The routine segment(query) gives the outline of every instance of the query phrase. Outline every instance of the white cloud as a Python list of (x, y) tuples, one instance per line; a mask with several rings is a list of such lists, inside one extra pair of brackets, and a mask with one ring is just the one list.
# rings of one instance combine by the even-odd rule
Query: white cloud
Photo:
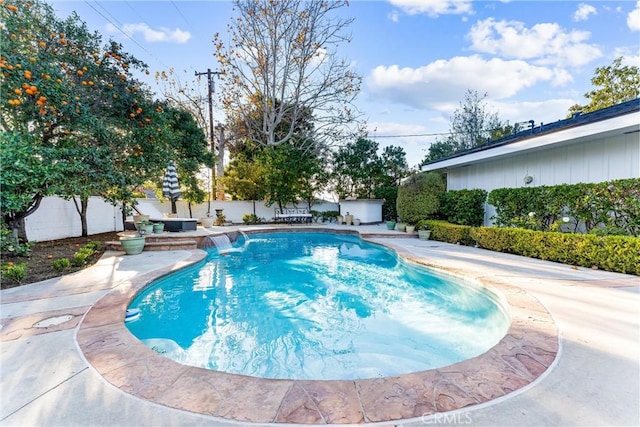
[[(159, 29), (153, 29), (145, 23), (132, 23), (123, 25), (122, 30), (130, 37), (135, 37), (137, 33), (141, 33), (145, 41), (153, 43), (154, 42), (171, 42), (181, 44), (186, 43), (191, 38), (191, 34), (178, 28), (172, 30), (161, 26)], [(113, 33), (117, 33), (121, 31), (112, 24), (110, 22), (106, 27), (107, 31)]]
[(508, 120), (512, 125), (517, 122), (523, 121), (534, 120), (536, 126), (541, 123), (548, 124), (567, 118), (568, 109), (575, 104), (577, 100), (565, 98), (558, 98), (535, 102), (492, 102), (488, 103), (491, 109), (498, 111), (499, 118), (504, 121)]
[(497, 58), (486, 60), (477, 55), (467, 57), (455, 57), (448, 60), (439, 60), (418, 68), (401, 68), (396, 65), (376, 67), (367, 78), (367, 90), (371, 96), (417, 108), (425, 108), (450, 113), (458, 107), (457, 100), (463, 99), (466, 90), (471, 89), (487, 94), (493, 99), (503, 99), (513, 96), (521, 90), (542, 81), (547, 81), (556, 84), (567, 81), (571, 77), (561, 71), (532, 65), (520, 60), (507, 61)]
[(621, 56), (623, 57), (622, 66), (633, 66), (640, 67), (640, 52), (636, 49), (632, 49), (624, 47), (614, 48), (613, 54), (613, 58), (617, 58)]
[(590, 5), (584, 3), (580, 3), (576, 11), (573, 16), (573, 20), (577, 22), (580, 21), (584, 21), (588, 20), (589, 16), (593, 14), (593, 15), (597, 14), (596, 8)]
[(390, 3), (410, 15), (425, 14), (431, 17), (436, 17), (440, 15), (451, 14), (469, 14), (473, 13), (472, 2), (471, 0), (389, 0)]
[(633, 31), (640, 31), (640, 2), (639, 0), (636, 4), (636, 8), (628, 14), (627, 19), (627, 24), (630, 30)]
[(399, 20), (399, 12), (394, 10), (388, 14), (388, 17), (392, 22), (397, 23)]
[(590, 32), (577, 30), (567, 31), (555, 23), (539, 23), (528, 29), (523, 22), (513, 21), (495, 21), (492, 17), (475, 24), (467, 36), (472, 42), (471, 48), (477, 51), (510, 58), (533, 60), (537, 65), (571, 66), (582, 66), (602, 56), (602, 51), (596, 45), (585, 43), (591, 36)]

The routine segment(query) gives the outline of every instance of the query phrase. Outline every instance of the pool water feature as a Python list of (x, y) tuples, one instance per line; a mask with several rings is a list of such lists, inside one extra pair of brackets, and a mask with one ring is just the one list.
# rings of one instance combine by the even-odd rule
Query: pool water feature
[(240, 237), (233, 245), (236, 250), (219, 252), (212, 248), (205, 262), (158, 280), (134, 299), (129, 307), (140, 309), (140, 318), (125, 325), (130, 331), (158, 353), (184, 364), (258, 377), (300, 379), (350, 379), (383, 377), (436, 368), (481, 354), (497, 343), (507, 331), (509, 318), (497, 296), (481, 287), (453, 282), (418, 266), (400, 260), (394, 252), (352, 236), (323, 233), (269, 233)]

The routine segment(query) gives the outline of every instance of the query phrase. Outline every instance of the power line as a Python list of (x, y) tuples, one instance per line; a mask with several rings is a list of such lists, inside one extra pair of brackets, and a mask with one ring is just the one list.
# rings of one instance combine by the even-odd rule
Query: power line
[(455, 134), (452, 132), (445, 132), (441, 133), (432, 133), (412, 134), (390, 135), (375, 135), (376, 138), (395, 138), (416, 137), (437, 136), (450, 135)]
[[(119, 31), (133, 42), (151, 57), (161, 64), (167, 68), (171, 68), (161, 60), (154, 55), (136, 40), (125, 31), (121, 28), (122, 24), (118, 25), (93, 6), (88, 0), (84, 0), (85, 3), (101, 16), (108, 22), (110, 23)], [(109, 13), (106, 9), (94, 0), (95, 3), (99, 6), (116, 21), (119, 21)]]
[(178, 7), (173, 0), (170, 0), (171, 3), (178, 12), (181, 15), (188, 27), (192, 27), (190, 23), (182, 12)]

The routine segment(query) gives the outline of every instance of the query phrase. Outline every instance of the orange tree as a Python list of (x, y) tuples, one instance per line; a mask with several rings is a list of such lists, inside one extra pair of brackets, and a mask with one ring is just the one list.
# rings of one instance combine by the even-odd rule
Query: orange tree
[(171, 121), (162, 103), (153, 100), (152, 96), (133, 75), (134, 70), (146, 73), (146, 65), (122, 50), (122, 46), (111, 41), (104, 44), (99, 33), (92, 33), (76, 14), (64, 20), (58, 19), (50, 6), (38, 0), (32, 2), (0, 0), (1, 39), (0, 60), (2, 153), (1, 204), (4, 223), (26, 238), (21, 221), (37, 209), (43, 197), (53, 194), (74, 199), (83, 223), (83, 234), (86, 234), (86, 209), (90, 195), (100, 195), (115, 203), (131, 200), (133, 189), (147, 179), (157, 177), (173, 155)]

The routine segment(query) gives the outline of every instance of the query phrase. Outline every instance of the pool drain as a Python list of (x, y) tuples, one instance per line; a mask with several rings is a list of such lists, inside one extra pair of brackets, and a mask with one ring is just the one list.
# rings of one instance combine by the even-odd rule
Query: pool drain
[(71, 315), (60, 315), (62, 316), (57, 316), (44, 319), (38, 322), (33, 325), (34, 328), (47, 328), (52, 326), (56, 326), (66, 322), (70, 320), (75, 316)]

